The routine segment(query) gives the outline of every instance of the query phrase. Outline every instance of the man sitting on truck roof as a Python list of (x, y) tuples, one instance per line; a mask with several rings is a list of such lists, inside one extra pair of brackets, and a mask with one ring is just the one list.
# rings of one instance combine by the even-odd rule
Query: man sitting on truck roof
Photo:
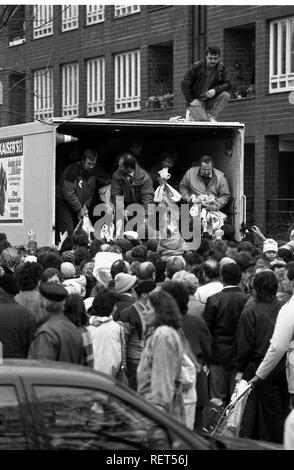
[(81, 161), (69, 165), (65, 170), (57, 185), (56, 192), (56, 224), (57, 232), (63, 233), (67, 231), (69, 235), (73, 233), (75, 227), (80, 219), (87, 214), (93, 198), (96, 181), (95, 176), (91, 173), (96, 164), (97, 158), (97, 154), (95, 150), (91, 149), (86, 149), (83, 153)]
[(187, 118), (192, 121), (216, 121), (218, 115), (228, 103), (230, 96), (229, 91), (231, 86), (229, 77), (224, 65), (220, 60), (220, 49), (217, 47), (208, 47), (205, 52), (205, 58), (194, 63), (186, 73), (181, 83), (182, 91), (186, 100), (186, 104), (188, 109)]

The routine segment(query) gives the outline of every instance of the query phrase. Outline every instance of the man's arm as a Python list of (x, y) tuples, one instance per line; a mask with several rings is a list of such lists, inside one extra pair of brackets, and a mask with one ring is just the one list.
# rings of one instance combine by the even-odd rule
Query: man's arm
[(229, 74), (224, 66), (222, 66), (221, 75), (222, 73), (222, 78), (221, 82), (223, 82), (218, 84), (220, 85), (215, 86), (214, 89), (216, 91), (216, 95), (218, 95), (223, 92), (226, 91), (230, 92), (231, 86), (230, 78)]
[(266, 379), (279, 362), (287, 350), (291, 341), (293, 337), (294, 330), (293, 313), (293, 303), (291, 303), (291, 308), (289, 308), (290, 304), (285, 305), (285, 309), (283, 306), (278, 315), (273, 335), (270, 341), (270, 345), (266, 354), (262, 362), (256, 372), (256, 376), (262, 379)]
[(192, 85), (193, 81), (195, 78), (195, 65), (193, 64), (190, 68), (185, 74), (183, 79), (181, 83), (181, 88), (186, 101), (187, 106), (191, 105), (190, 104), (194, 99), (193, 95), (192, 94)]
[(141, 187), (141, 202), (144, 208), (146, 215), (148, 212), (148, 205), (153, 203), (154, 196), (154, 192), (153, 183), (151, 177), (148, 175), (144, 181)]
[(79, 200), (76, 193), (76, 182), (74, 181), (70, 181), (65, 179), (63, 184), (63, 188), (62, 190), (64, 199), (68, 202), (75, 212), (79, 212), (82, 208), (82, 205)]
[(183, 177), (179, 185), (179, 192), (182, 196), (183, 201), (188, 202), (190, 201), (191, 194), (190, 187), (190, 170), (188, 170)]
[(123, 196), (123, 193), (122, 186), (120, 183), (119, 179), (114, 176), (113, 175), (111, 182), (111, 192), (110, 197), (111, 201), (115, 206), (116, 202), (116, 197), (119, 196)]
[(217, 210), (219, 210), (226, 205), (230, 198), (230, 192), (228, 184), (226, 177), (223, 174), (221, 177), (220, 184), (218, 190), (218, 195), (215, 201), (215, 205), (216, 204), (218, 208)]

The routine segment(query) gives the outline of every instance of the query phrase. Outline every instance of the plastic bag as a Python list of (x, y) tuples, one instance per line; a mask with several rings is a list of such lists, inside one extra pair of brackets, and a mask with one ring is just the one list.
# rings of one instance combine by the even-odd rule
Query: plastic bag
[(225, 427), (221, 434), (228, 436), (238, 437), (240, 430), (243, 414), (248, 397), (252, 389), (245, 380), (241, 380), (241, 381), (237, 383), (234, 391), (231, 397), (231, 401), (228, 407), (227, 416), (226, 420)]
[(101, 200), (103, 201), (106, 207), (106, 213), (109, 214), (113, 214), (114, 216), (114, 206), (112, 202), (111, 201), (111, 185), (107, 185), (99, 189), (99, 192)]
[(88, 215), (87, 215), (83, 217), (82, 229), (88, 234), (88, 239), (90, 243), (91, 241), (91, 234), (94, 233), (94, 229), (92, 224)]
[(181, 194), (177, 191), (170, 185), (166, 182), (162, 184), (155, 190), (154, 195), (154, 202), (159, 203), (163, 202), (169, 205), (169, 204), (178, 202), (181, 198)]

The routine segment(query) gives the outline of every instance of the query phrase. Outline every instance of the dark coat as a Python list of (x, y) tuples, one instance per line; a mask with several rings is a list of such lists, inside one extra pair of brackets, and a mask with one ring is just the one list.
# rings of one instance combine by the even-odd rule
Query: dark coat
[(252, 376), (247, 378), (252, 378), (259, 365), (267, 352), (274, 329), (278, 313), (282, 305), (283, 304), (277, 300), (270, 302), (255, 302), (248, 307), (245, 307), (240, 317), (237, 334), (237, 370), (244, 373), (250, 364)]
[(65, 200), (70, 205), (74, 212), (79, 212), (84, 204), (89, 208), (93, 198), (96, 181), (96, 177), (92, 174), (86, 171), (84, 168), (83, 162), (77, 162), (68, 166), (65, 170), (57, 185), (56, 192), (56, 198), (59, 200)]
[(56, 314), (48, 318), (48, 320), (41, 326), (37, 330), (31, 345), (28, 358), (33, 359), (60, 361), (83, 365), (84, 363), (82, 335), (78, 328), (66, 317), (60, 314)]
[(234, 286), (225, 288), (220, 292), (209, 297), (205, 307), (203, 317), (209, 328), (212, 338), (212, 351), (210, 364), (217, 365), (221, 365), (229, 367), (235, 366), (236, 360), (236, 331), (240, 315), (247, 300), (247, 297), (238, 286)]
[(36, 325), (35, 319), (33, 313), (15, 301), (15, 300), (12, 296), (4, 295), (0, 295), (0, 338), (3, 348), (3, 358), (26, 358), (28, 353), (31, 342), (35, 333)]
[[(182, 91), (186, 100), (187, 106), (195, 99), (200, 97), (199, 94), (202, 89), (202, 84), (205, 82), (207, 74), (206, 59), (202, 60), (194, 63), (186, 73), (181, 83)], [(231, 87), (229, 76), (223, 63), (219, 61), (214, 70), (215, 72), (212, 80), (209, 85), (208, 89), (214, 89), (217, 95), (225, 91), (229, 91)]]
[(117, 196), (124, 196), (124, 205), (125, 207), (133, 203), (141, 204), (144, 208), (146, 214), (148, 209), (148, 204), (153, 203), (154, 193), (153, 185), (152, 180), (146, 171), (141, 168), (138, 164), (136, 164), (135, 173), (133, 178), (131, 182), (128, 181), (125, 175), (122, 174), (119, 169), (115, 171), (112, 177), (111, 188), (111, 199), (114, 205), (115, 204)]

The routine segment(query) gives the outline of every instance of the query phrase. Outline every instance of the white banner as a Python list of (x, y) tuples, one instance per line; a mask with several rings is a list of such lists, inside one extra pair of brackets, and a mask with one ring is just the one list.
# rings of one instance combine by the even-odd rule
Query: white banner
[(9, 139), (1, 139), (0, 142), (0, 224), (3, 223), (8, 224), (23, 223), (24, 189), (24, 177), (23, 142), (23, 137), (16, 137)]

